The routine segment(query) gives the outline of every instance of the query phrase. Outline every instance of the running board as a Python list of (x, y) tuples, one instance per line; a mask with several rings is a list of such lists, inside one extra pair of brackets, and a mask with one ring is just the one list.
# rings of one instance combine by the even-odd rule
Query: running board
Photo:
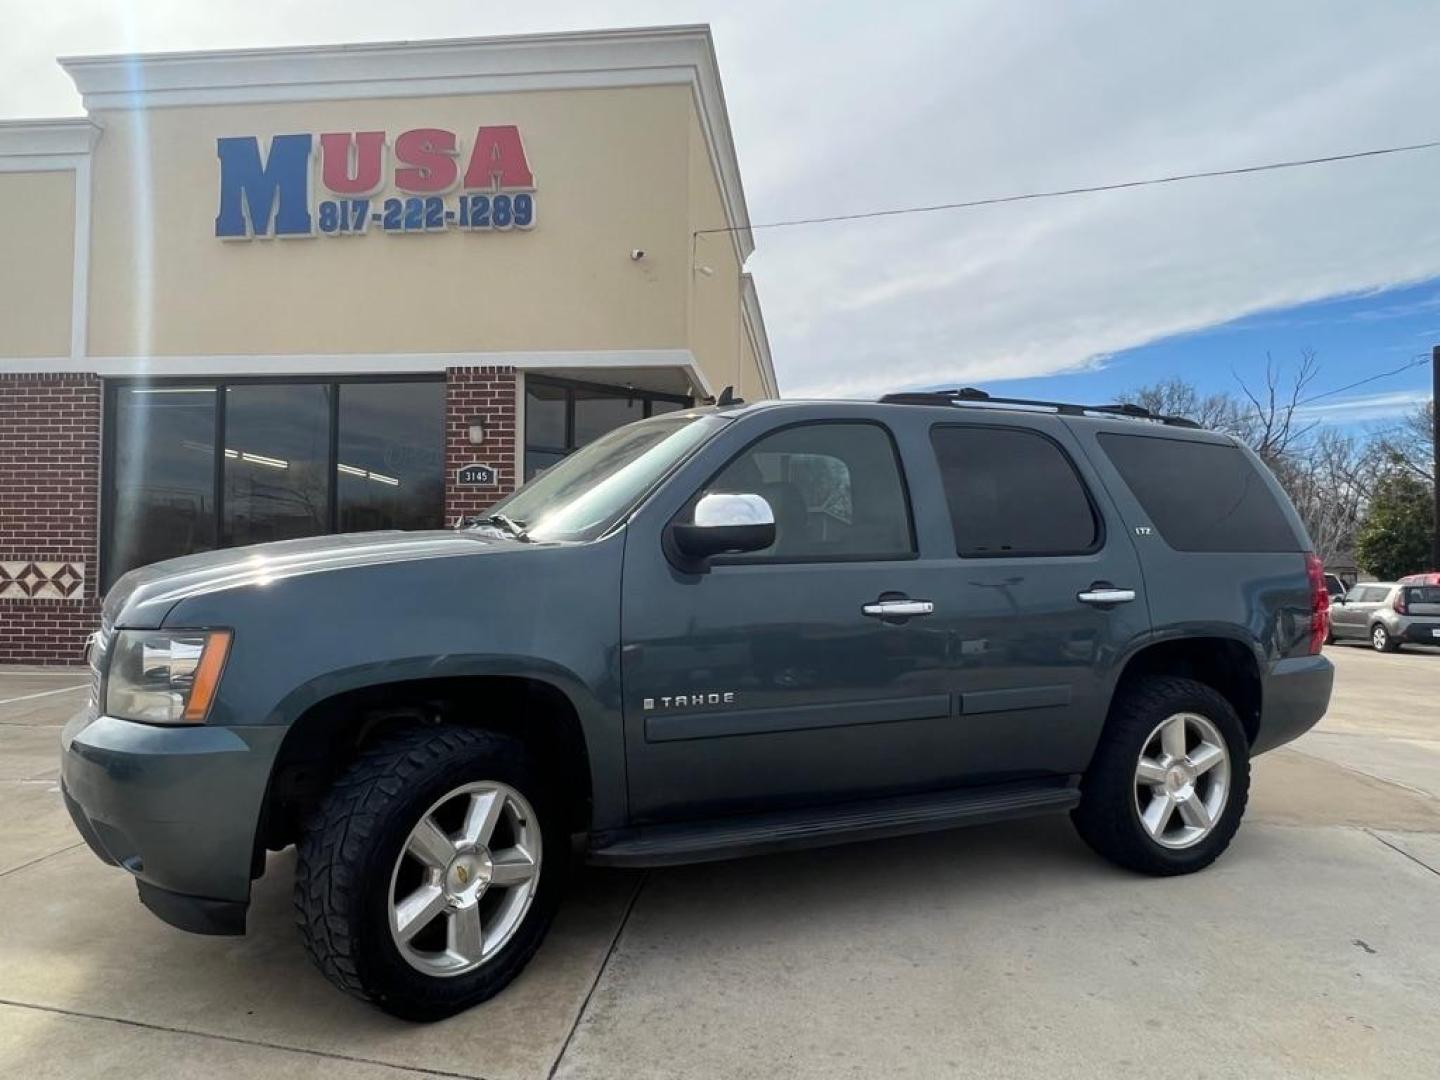
[(712, 861), (757, 854), (918, 833), (1068, 810), (1080, 802), (1080, 792), (1070, 779), (962, 789), (675, 824), (642, 827), (617, 834), (611, 842), (590, 849), (587, 861), (598, 866), (651, 867)]

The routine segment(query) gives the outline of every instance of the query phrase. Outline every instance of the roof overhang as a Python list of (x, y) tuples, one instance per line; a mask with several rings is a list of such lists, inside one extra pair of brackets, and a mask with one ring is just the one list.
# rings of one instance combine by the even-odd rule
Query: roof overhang
[(750, 222), (709, 26), (694, 25), (462, 39), (305, 47), (60, 58), (60, 64), (75, 82), (88, 111), (489, 93), (514, 91), (669, 85), (690, 86), (741, 263), (753, 250)]
[(72, 158), (89, 154), (101, 133), (101, 128), (86, 117), (54, 119), (0, 121), (0, 158), (6, 159), (14, 167), (24, 167), (27, 163), (26, 159), (34, 159), (34, 167), (38, 169), (46, 168), (45, 161), (49, 159)]

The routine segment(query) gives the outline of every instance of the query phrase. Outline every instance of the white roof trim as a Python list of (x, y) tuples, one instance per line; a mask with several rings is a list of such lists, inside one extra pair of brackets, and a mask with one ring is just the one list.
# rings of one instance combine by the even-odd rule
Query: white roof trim
[(746, 273), (741, 276), (741, 298), (744, 329), (750, 341), (759, 366), (762, 384), (770, 398), (779, 398), (780, 394), (773, 364), (767, 333), (755, 283), (751, 274)]
[(741, 261), (754, 249), (748, 214), (709, 26), (699, 25), (426, 41), (287, 48), (61, 58), (60, 64), (73, 79), (88, 111), (198, 105), (424, 96), (511, 91), (655, 85), (690, 85), (703, 129)]
[(507, 366), (522, 370), (538, 368), (583, 368), (587, 369), (671, 367), (693, 372), (699, 387), (706, 387), (690, 349), (548, 350), (441, 353), (267, 354), (241, 354), (0, 358), (0, 373), (84, 372), (113, 377), (156, 376), (206, 378), (224, 376), (269, 375), (334, 375), (425, 372), (442, 372), (450, 367)]
[[(88, 155), (101, 133), (101, 128), (86, 117), (57, 119), (0, 121), (0, 158), (13, 159), (37, 158), (37, 168), (56, 168), (54, 164), (43, 164), (38, 159), (57, 159)], [(24, 168), (24, 160), (8, 164), (12, 168)]]

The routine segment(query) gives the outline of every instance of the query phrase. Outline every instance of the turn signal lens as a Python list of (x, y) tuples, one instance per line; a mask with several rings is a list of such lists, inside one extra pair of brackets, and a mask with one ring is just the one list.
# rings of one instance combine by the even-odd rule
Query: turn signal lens
[(105, 696), (105, 713), (118, 718), (157, 724), (204, 723), (213, 702), (232, 638), (230, 630), (198, 631), (145, 631), (123, 630), (118, 633), (109, 654)]

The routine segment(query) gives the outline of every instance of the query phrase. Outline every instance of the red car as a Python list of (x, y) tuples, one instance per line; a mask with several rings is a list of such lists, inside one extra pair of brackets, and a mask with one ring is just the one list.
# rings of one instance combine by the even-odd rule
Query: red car
[(1430, 571), (1405, 576), (1398, 579), (1398, 584), (1409, 585), (1440, 585), (1440, 571)]

